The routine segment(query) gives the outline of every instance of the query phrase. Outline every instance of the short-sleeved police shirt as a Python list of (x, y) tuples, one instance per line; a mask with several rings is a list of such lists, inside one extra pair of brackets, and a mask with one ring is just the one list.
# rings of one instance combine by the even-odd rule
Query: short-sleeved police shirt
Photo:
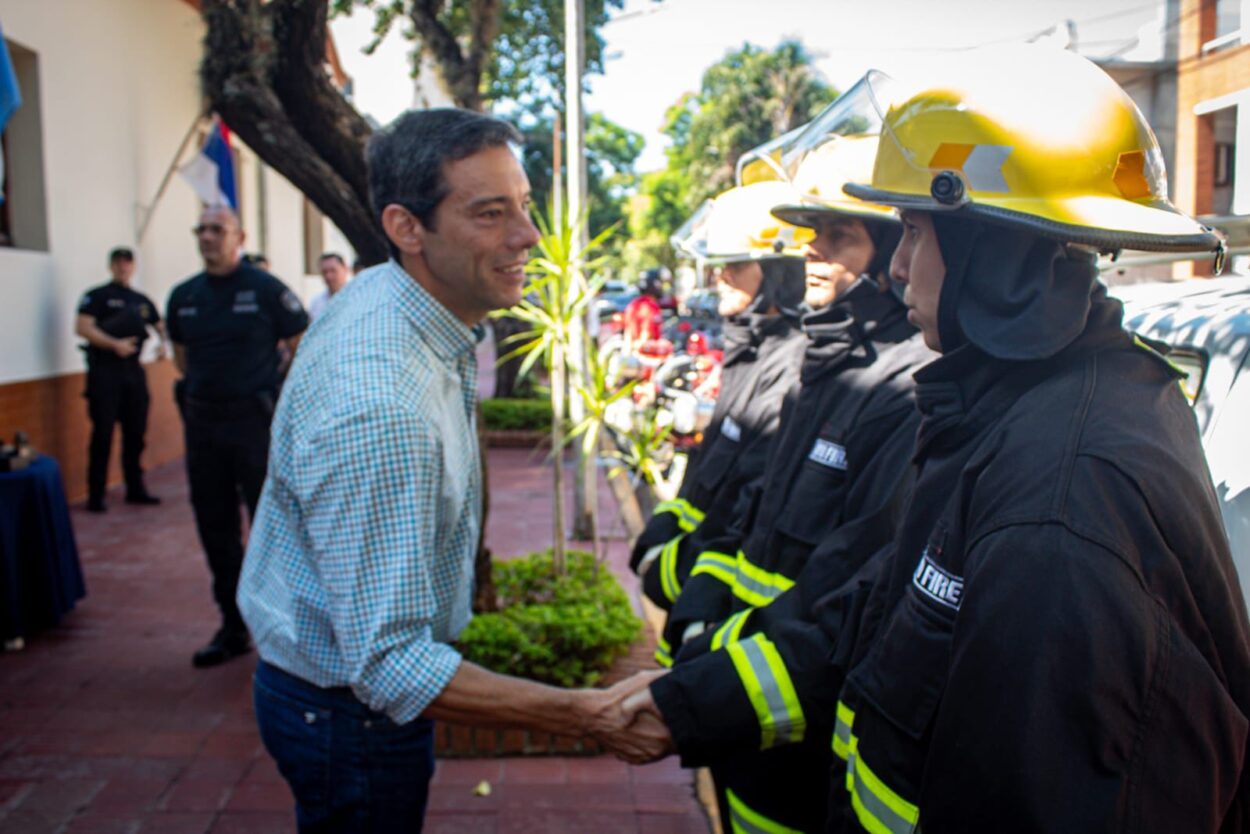
[[(156, 306), (145, 295), (116, 282), (111, 282), (92, 289), (85, 293), (79, 302), (78, 313), (92, 317), (97, 327), (110, 336), (117, 338), (136, 338), (140, 348), (147, 337), (147, 328), (160, 322), (161, 318)], [(138, 351), (124, 360), (111, 351), (88, 346), (88, 355), (93, 363), (103, 359), (138, 362)]]
[(186, 348), (185, 392), (188, 397), (211, 402), (225, 402), (276, 391), (278, 380), (277, 341), (300, 334), (308, 326), (308, 318), (298, 298), (278, 279), (266, 272), (242, 263), (231, 273), (222, 277), (201, 273), (176, 286), (171, 293), (167, 309), (167, 328), (171, 340)]

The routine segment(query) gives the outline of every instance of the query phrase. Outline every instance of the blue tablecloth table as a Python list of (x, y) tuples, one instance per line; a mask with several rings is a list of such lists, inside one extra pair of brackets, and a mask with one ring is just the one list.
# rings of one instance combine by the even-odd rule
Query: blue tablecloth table
[(40, 455), (25, 469), (13, 472), (0, 472), (0, 637), (8, 641), (57, 624), (86, 593), (59, 467), (54, 459)]

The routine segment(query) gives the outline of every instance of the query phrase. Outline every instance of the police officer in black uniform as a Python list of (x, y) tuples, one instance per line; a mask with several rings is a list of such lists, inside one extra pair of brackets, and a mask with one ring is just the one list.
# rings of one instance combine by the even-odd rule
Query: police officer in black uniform
[[(712, 263), (720, 263), (719, 290), (725, 348), (721, 391), (712, 421), (686, 472), (677, 499), (660, 504), (632, 549), (631, 565), (642, 575), (644, 594), (665, 609), (675, 601), (695, 552), (688, 550), (689, 535), (698, 529), (715, 534), (703, 525), (706, 508), (735, 503), (742, 488), (762, 474), (770, 444), (776, 433), (783, 399), (796, 380), (805, 342), (798, 325), (805, 284), (804, 262), (795, 235), (805, 233), (770, 216), (769, 209), (793, 192), (781, 183), (769, 182), (731, 189), (715, 199), (707, 225), (706, 253)], [(662, 663), (668, 661), (668, 648), (662, 640), (657, 655)]]
[(80, 300), (75, 328), (77, 335), (86, 340), (87, 380), (85, 393), (92, 430), (88, 453), (88, 510), (99, 513), (106, 510), (104, 498), (114, 425), (120, 423), (122, 432), (122, 463), (126, 489), (125, 502), (152, 506), (160, 501), (145, 488), (140, 458), (143, 450), (150, 400), (145, 373), (138, 359), (150, 327), (163, 336), (161, 319), (156, 307), (146, 296), (129, 287), (135, 266), (133, 251), (120, 246), (110, 252), (108, 260), (112, 281), (90, 290)]
[(244, 552), (239, 502), (241, 496), (253, 516), (266, 474), (270, 424), (277, 394), (280, 341), (292, 354), (309, 320), (298, 298), (274, 276), (241, 261), (240, 249), (244, 236), (234, 211), (221, 207), (205, 209), (194, 231), (206, 269), (172, 289), (166, 316), (176, 364), (184, 376), (180, 383), (180, 402), (184, 418), (188, 476), (197, 526), (213, 577), (213, 594), (222, 616), (222, 625), (207, 645), (194, 654), (195, 667), (212, 667), (250, 650), (250, 639), (234, 600)]

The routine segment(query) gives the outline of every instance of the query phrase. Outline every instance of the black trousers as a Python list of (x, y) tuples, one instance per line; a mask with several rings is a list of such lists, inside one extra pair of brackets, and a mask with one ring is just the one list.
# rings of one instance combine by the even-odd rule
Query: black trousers
[(122, 437), (121, 459), (127, 493), (133, 495), (145, 493), (140, 459), (144, 448), (150, 400), (144, 369), (138, 361), (109, 361), (90, 364), (88, 369), (86, 395), (92, 428), (88, 452), (88, 496), (94, 501), (102, 500), (106, 487), (108, 467), (115, 425), (120, 422)]
[(183, 402), (188, 480), (197, 529), (213, 578), (213, 595), (222, 615), (224, 628), (235, 630), (245, 629), (235, 599), (245, 549), (242, 534), (241, 502), (247, 506), (250, 521), (254, 517), (266, 474), (272, 408), (269, 402), (259, 399), (220, 404), (200, 403), (189, 397)]

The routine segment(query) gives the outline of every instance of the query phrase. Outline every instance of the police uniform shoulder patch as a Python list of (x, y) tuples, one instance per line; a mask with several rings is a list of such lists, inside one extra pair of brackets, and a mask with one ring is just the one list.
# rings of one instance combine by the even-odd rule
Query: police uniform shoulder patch
[(283, 291), (281, 298), (281, 302), (286, 309), (292, 313), (298, 313), (303, 311), (302, 305), (299, 299), (291, 290), (288, 289)]

